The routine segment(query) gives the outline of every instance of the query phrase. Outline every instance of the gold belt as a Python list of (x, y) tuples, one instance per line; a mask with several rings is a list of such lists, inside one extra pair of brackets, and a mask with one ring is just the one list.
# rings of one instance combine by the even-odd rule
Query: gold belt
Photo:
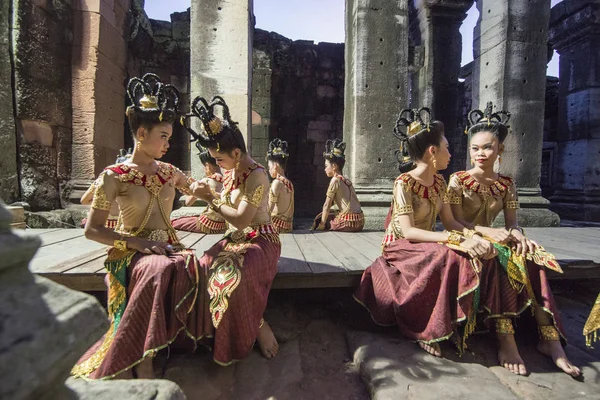
[(170, 242), (170, 237), (168, 230), (155, 229), (157, 230), (145, 229), (141, 230), (136, 236), (132, 234), (138, 230), (135, 228), (132, 229), (122, 229), (119, 233), (130, 236), (142, 237), (151, 241), (164, 242)]

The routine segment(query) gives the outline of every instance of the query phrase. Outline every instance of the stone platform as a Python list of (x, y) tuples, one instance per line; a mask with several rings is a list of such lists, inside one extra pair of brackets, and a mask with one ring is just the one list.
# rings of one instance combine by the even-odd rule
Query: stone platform
[[(317, 232), (301, 230), (281, 235), (282, 253), (279, 262), (279, 271), (273, 285), (273, 289), (349, 287), (357, 285), (363, 271), (382, 253), (379, 246), (384, 232), (368, 231), (355, 233)], [(43, 244), (30, 264), (30, 271), (76, 290), (87, 291), (105, 291), (103, 263), (107, 246), (85, 239), (82, 229), (31, 229), (25, 231), (25, 235), (38, 235)], [(551, 280), (600, 278), (600, 228), (596, 227), (574, 228), (527, 228), (527, 234), (555, 255), (566, 273), (562, 275), (549, 271)], [(209, 248), (220, 239), (222, 235), (211, 235), (183, 232), (178, 232), (181, 242), (188, 248), (194, 249), (199, 257)]]

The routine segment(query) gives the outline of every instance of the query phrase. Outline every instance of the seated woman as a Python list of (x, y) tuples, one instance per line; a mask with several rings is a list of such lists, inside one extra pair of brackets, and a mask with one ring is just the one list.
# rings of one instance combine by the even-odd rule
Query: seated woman
[[(346, 178), (342, 175), (345, 162), (345, 152), (346, 144), (339, 139), (335, 139), (326, 141), (326, 150), (323, 154), (325, 161), (325, 172), (327, 176), (331, 178), (322, 212), (315, 219), (311, 229), (322, 230), (327, 230), (347, 232), (357, 232), (362, 230), (364, 226), (364, 216), (358, 199), (351, 181)], [(338, 209), (336, 213), (331, 213), (330, 209), (335, 202)]]
[(275, 139), (269, 143), (269, 149), (266, 158), (268, 162), (269, 173), (273, 180), (270, 187), (268, 203), (269, 211), (273, 225), (277, 229), (279, 233), (287, 233), (293, 231), (294, 201), (294, 187), (291, 181), (285, 177), (285, 172), (289, 155), (287, 142), (279, 139)]
[[(214, 211), (212, 207), (208, 205), (199, 216), (195, 215), (181, 217), (172, 220), (171, 223), (176, 230), (210, 234), (215, 234), (224, 233), (226, 229), (225, 219), (218, 213)], [(196, 142), (196, 145), (200, 152), (199, 156), (204, 168), (206, 177), (199, 181), (206, 184), (215, 192), (220, 193), (223, 186), (223, 177), (217, 164), (215, 159), (211, 156), (208, 150)], [(192, 196), (186, 196), (186, 206), (192, 205), (196, 202), (196, 198)]]
[[(397, 154), (402, 174), (395, 180), (392, 202), (386, 223), (383, 253), (364, 273), (354, 298), (369, 310), (375, 322), (382, 325), (398, 325), (401, 334), (409, 339), (417, 341), (421, 348), (436, 356), (442, 356), (439, 343), (458, 333), (458, 323), (465, 322), (462, 340), (456, 340), (460, 352), (464, 347), (465, 340), (474, 329), (478, 310), (484, 310), (491, 316), (500, 314), (495, 293), (487, 288), (487, 282), (493, 279), (496, 271), (495, 262), (484, 260), (495, 255), (493, 246), (454, 220), (449, 206), (443, 203), (446, 187), (446, 181), (437, 171), (447, 168), (450, 156), (442, 122), (430, 120), (429, 111), (426, 107), (419, 110), (402, 110), (393, 133), (400, 141), (400, 149)], [(438, 213), (447, 231), (434, 232)]]
[[(94, 193), (97, 186), (101, 183), (98, 177), (90, 186), (82, 196), (80, 200), (80, 205), (90, 205), (92, 202)], [(105, 224), (106, 228), (115, 229), (117, 225), (119, 213), (118, 205), (116, 202), (111, 206), (108, 217)], [(115, 162), (116, 164), (123, 163), (132, 156), (132, 149), (129, 149), (127, 154), (124, 149), (121, 149), (117, 158)], [(87, 218), (83, 218), (81, 222), (81, 228), (85, 228), (87, 222)]]
[[(152, 359), (156, 353), (177, 339), (195, 344), (197, 340), (212, 333), (205, 297), (201, 290), (206, 284), (204, 275), (198, 271), (198, 262), (192, 251), (183, 249), (169, 220), (176, 188), (190, 195), (189, 185), (193, 181), (172, 165), (156, 161), (167, 152), (177, 114), (178, 92), (170, 85), (163, 84), (157, 75), (147, 74), (140, 78), (132, 78), (126, 89), (132, 105), (128, 107), (126, 113), (135, 144), (132, 156), (124, 162), (107, 167), (98, 178), (85, 230), (86, 238), (111, 246), (105, 264), (109, 286), (108, 295), (108, 312), (111, 324), (109, 330), (101, 340), (84, 354), (72, 371), (72, 375), (94, 379), (127, 378), (136, 375), (141, 378), (154, 378)], [(106, 228), (105, 223), (113, 204), (118, 204), (119, 222), (116, 230)]]
[[(450, 205), (456, 220), (492, 241), (499, 251), (499, 261), (507, 273), (501, 273), (501, 289), (502, 307), (512, 317), (519, 315), (530, 305), (533, 309), (538, 324), (541, 339), (537, 350), (553, 359), (557, 366), (572, 376), (579, 376), (580, 370), (569, 362), (559, 340), (565, 337), (560, 318), (546, 275), (544, 267), (562, 272), (553, 255), (546, 252), (541, 246), (525, 237), (523, 229), (518, 226), (517, 216), (518, 202), (516, 187), (512, 178), (494, 172), (494, 166), (504, 150), (504, 141), (508, 134), (509, 113), (504, 111), (494, 112), (490, 101), (485, 110), (472, 110), (468, 117), (471, 125), (467, 132), (470, 140), (469, 147), (472, 169), (455, 173), (450, 177), (446, 202)], [(499, 363), (516, 374), (525, 375), (527, 370), (517, 348), (511, 317), (496, 320), (496, 329), (499, 341)], [(492, 223), (502, 210), (504, 214), (505, 228), (491, 228)]]
[[(278, 354), (278, 344), (269, 326), (262, 317), (266, 306), (271, 285), (276, 274), (281, 247), (277, 231), (271, 224), (268, 208), (269, 181), (265, 169), (248, 155), (243, 137), (236, 123), (231, 120), (229, 110), (224, 100), (216, 95), (209, 104), (204, 98), (198, 97), (192, 103), (192, 117), (198, 117), (202, 123), (203, 131), (198, 133), (188, 127), (190, 134), (210, 151), (211, 155), (225, 172), (222, 193), (216, 193), (207, 183), (193, 183), (194, 195), (208, 202), (227, 222), (228, 229), (223, 239), (206, 251), (200, 262), (201, 269), (208, 275), (208, 294), (210, 298), (209, 308), (214, 328), (214, 360), (221, 365), (227, 365), (248, 356), (256, 340), (264, 356), (270, 358)], [(221, 108), (223, 117), (215, 116), (215, 108)]]

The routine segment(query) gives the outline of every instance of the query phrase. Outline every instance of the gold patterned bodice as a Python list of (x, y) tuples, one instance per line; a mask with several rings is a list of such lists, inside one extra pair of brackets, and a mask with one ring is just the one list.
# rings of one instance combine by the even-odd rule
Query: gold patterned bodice
[(409, 214), (413, 214), (414, 227), (425, 230), (431, 231), (435, 230), (437, 216), (441, 210), (446, 189), (446, 183), (442, 175), (436, 174), (434, 178), (434, 184), (428, 187), (421, 184), (408, 173), (404, 173), (397, 178), (394, 185), (391, 209), (391, 218), (389, 224), (386, 229), (386, 234), (384, 238), (384, 246), (399, 238), (404, 238), (399, 221), (400, 216)]
[(451, 175), (447, 190), (446, 203), (457, 205), (461, 205), (464, 219), (467, 223), (483, 226), (491, 226), (498, 214), (505, 209), (519, 209), (516, 187), (513, 181), (510, 177), (499, 175), (498, 179), (491, 185), (484, 185), (478, 182), (466, 171), (461, 171)]

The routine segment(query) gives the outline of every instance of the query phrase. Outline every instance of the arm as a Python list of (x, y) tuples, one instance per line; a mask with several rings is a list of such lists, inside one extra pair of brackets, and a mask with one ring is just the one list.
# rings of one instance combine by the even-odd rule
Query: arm
[(318, 228), (321, 228), (325, 226), (327, 220), (337, 192), (339, 189), (339, 184), (340, 186), (339, 180), (334, 176), (330, 181), (326, 195), (326, 198), (322, 210), (321, 222)]
[(152, 242), (147, 240), (134, 237), (129, 237), (125, 238), (111, 229), (105, 227), (111, 205), (116, 199), (118, 191), (119, 185), (118, 177), (110, 171), (105, 171), (98, 179), (87, 221), (84, 232), (86, 238), (110, 246), (114, 245), (116, 240), (124, 240), (128, 248), (134, 249), (143, 253), (150, 254), (154, 253), (159, 254), (167, 254), (171, 249), (168, 244), (159, 242)]
[(272, 213), (278, 201), (279, 196), (281, 189), (282, 183), (278, 180), (274, 180), (271, 184), (269, 192), (268, 209), (269, 214), (273, 214)]
[(536, 242), (525, 237), (522, 229), (518, 225), (517, 209), (519, 208), (518, 202), (518, 198), (515, 184), (513, 182), (506, 195), (504, 201), (504, 207), (505, 225), (507, 233), (510, 237), (509, 238), (515, 245), (515, 252), (519, 255), (525, 256), (528, 253), (534, 253), (539, 246)]

